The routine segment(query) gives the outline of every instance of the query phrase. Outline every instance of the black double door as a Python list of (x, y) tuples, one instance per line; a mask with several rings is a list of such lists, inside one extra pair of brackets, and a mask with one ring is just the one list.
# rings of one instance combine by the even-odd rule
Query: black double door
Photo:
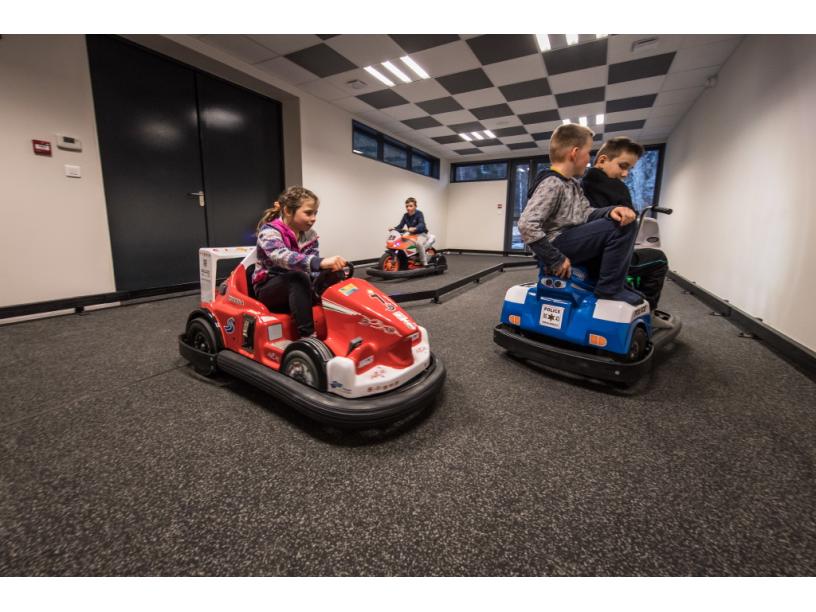
[(117, 290), (133, 290), (174, 286), (198, 281), (198, 248), (206, 246), (224, 247), (253, 244), (255, 227), (262, 211), (271, 205), (283, 186), (281, 111), (277, 102), (114, 37), (88, 35), (87, 40)]

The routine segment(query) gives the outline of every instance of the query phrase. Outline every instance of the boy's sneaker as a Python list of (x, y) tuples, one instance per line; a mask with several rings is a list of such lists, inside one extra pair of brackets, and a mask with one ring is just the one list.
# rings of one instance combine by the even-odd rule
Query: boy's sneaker
[(662, 311), (655, 309), (652, 314), (652, 327), (655, 329), (669, 329), (673, 327), (668, 321), (668, 318), (671, 316)]
[(644, 301), (644, 297), (637, 291), (627, 288), (623, 288), (615, 294), (603, 294), (596, 291), (595, 294), (598, 298), (611, 300), (624, 301), (632, 305), (639, 305)]

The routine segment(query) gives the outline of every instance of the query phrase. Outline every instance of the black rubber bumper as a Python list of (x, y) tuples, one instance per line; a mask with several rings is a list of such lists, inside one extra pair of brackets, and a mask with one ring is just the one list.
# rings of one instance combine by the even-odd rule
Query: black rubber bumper
[(621, 362), (611, 358), (553, 345), (528, 337), (522, 336), (517, 330), (506, 324), (499, 324), (494, 329), (494, 342), (516, 356), (544, 365), (551, 368), (590, 378), (612, 382), (631, 384), (637, 381), (651, 369), (653, 356), (655, 352), (654, 346), (650, 346), (649, 351), (643, 359), (633, 362)]
[(409, 270), (395, 271), (386, 271), (376, 268), (366, 268), (366, 274), (384, 279), (398, 279), (413, 278), (437, 274), (440, 274), (447, 270), (447, 263), (439, 266), (431, 266)]
[(412, 380), (398, 388), (382, 394), (355, 399), (348, 399), (326, 392), (321, 392), (230, 350), (223, 350), (214, 355), (203, 353), (185, 343), (180, 336), (179, 348), (183, 357), (192, 363), (199, 363), (204, 366), (213, 364), (220, 370), (244, 381), (262, 390), (279, 401), (320, 422), (346, 428), (359, 428), (385, 425), (412, 414), (431, 402), (441, 389), (446, 375), (444, 364), (432, 353), (430, 366)]

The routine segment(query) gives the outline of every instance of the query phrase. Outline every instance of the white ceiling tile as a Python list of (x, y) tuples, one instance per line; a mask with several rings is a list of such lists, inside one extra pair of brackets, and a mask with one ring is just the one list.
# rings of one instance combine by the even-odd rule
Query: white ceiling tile
[(299, 85), (305, 82), (317, 80), (317, 76), (284, 57), (279, 57), (274, 59), (256, 64), (255, 67), (280, 78), (289, 83)]
[(742, 39), (737, 37), (733, 37), (715, 43), (703, 45), (698, 45), (680, 49), (671, 66), (670, 73), (678, 72), (711, 66), (721, 66), (737, 47)]
[(318, 36), (311, 34), (296, 34), (292, 35), (276, 34), (272, 35), (266, 34), (249, 35), (249, 38), (280, 55), (284, 55), (307, 48), (314, 46), (323, 42)]
[(578, 123), (579, 117), (583, 116), (587, 117), (590, 121), (594, 120), (595, 115), (605, 113), (605, 102), (596, 102), (594, 103), (560, 108), (559, 112), (562, 119), (570, 118), (573, 123)]
[(453, 98), (463, 106), (468, 109), (472, 109), (487, 106), (501, 104), (506, 102), (505, 98), (497, 88), (493, 87), (454, 95)]
[(424, 117), (428, 114), (418, 107), (412, 104), (404, 104), (398, 106), (390, 107), (382, 109), (382, 112), (393, 118), (401, 121), (407, 119)]
[[(362, 69), (355, 69), (326, 77), (324, 80), (345, 91), (349, 94), (356, 96), (381, 90), (388, 89), (388, 87), (366, 72)], [(353, 89), (348, 83), (352, 81), (360, 81), (366, 85), (359, 89)]]
[(659, 92), (665, 80), (666, 76), (657, 76), (647, 78), (606, 85), (606, 100), (612, 100), (654, 94)]
[[(614, 64), (669, 53), (678, 50), (684, 42), (685, 35), (649, 34), (626, 34), (610, 36), (607, 49), (607, 64)], [(632, 44), (638, 41), (657, 37), (658, 41), (655, 47), (632, 53)]]
[(514, 136), (501, 136), (499, 137), (502, 142), (506, 144), (513, 143), (529, 142), (533, 140), (529, 134), (521, 134)]
[(690, 106), (690, 105), (686, 103), (680, 104), (671, 104), (660, 106), (655, 106), (649, 110), (649, 118), (652, 118), (666, 116), (674, 116), (679, 118), (687, 112)]
[(521, 125), (521, 121), (514, 115), (510, 116), (479, 120), (482, 125), (487, 129), (493, 130), (508, 127), (512, 127)]
[(632, 109), (632, 110), (609, 113), (605, 115), (605, 123), (616, 123), (646, 119), (649, 114), (650, 110), (649, 108), (641, 108), (639, 109)]
[[(362, 68), (372, 64), (379, 70), (384, 71), (389, 78), (396, 79), (379, 63), (390, 60), (398, 67), (405, 71), (409, 70), (398, 59), (405, 54), (400, 47), (387, 35), (375, 34), (345, 34), (326, 39), (325, 44)], [(407, 76), (412, 77), (412, 72)]]
[(371, 110), (371, 106), (357, 98), (352, 96), (338, 100), (336, 100), (332, 103), (354, 114), (360, 114)]
[(660, 92), (665, 92), (678, 89), (686, 89), (696, 87), (702, 87), (709, 77), (716, 76), (720, 68), (712, 66), (687, 71), (668, 74)]
[(605, 86), (607, 82), (608, 72), (608, 66), (600, 66), (582, 70), (574, 71), (547, 77), (553, 94), (557, 94), (583, 90)]
[(451, 129), (445, 126), (437, 126), (435, 127), (427, 128), (416, 130), (417, 133), (428, 137), (429, 138), (442, 136), (453, 135), (454, 133)]
[(660, 117), (658, 118), (651, 118), (646, 121), (643, 130), (658, 131), (663, 130), (667, 130), (671, 131), (677, 124), (680, 118), (676, 117)]
[(509, 149), (503, 145), (492, 145), (494, 146), (480, 147), (484, 154), (488, 154), (501, 153), (505, 152)]
[(482, 66), (465, 41), (457, 41), (412, 54), (412, 58), (433, 78), (478, 68)]
[(240, 35), (205, 35), (199, 38), (207, 44), (227, 52), (235, 57), (251, 64), (253, 64), (274, 58), (278, 54), (252, 40), (246, 36)]
[(548, 110), (552, 110), (557, 108), (556, 98), (552, 95), (531, 98), (508, 102), (512, 110), (518, 114), (523, 114)]
[(655, 102), (656, 107), (671, 105), (685, 104), (688, 108), (704, 91), (704, 87), (695, 87), (693, 88), (672, 90), (659, 93)]
[(684, 37), (682, 48), (692, 47), (698, 45), (703, 45), (716, 43), (727, 40), (734, 39), (739, 39), (739, 42), (747, 36), (740, 34), (711, 34), (695, 35), (689, 34)]
[(474, 121), (479, 121), (473, 114), (466, 110), (461, 110), (452, 112), (433, 115), (432, 116), (441, 123), (445, 125), (449, 125)]
[(535, 54), (492, 64), (483, 67), (485, 72), (493, 83), (498, 86), (523, 82), (544, 78), (546, 75), (546, 70), (543, 59), (542, 54)]
[(530, 124), (525, 127), (529, 133), (540, 133), (544, 132), (553, 131), (559, 126), (562, 125), (562, 120), (557, 121), (545, 122), (534, 124)]
[(434, 78), (415, 81), (409, 84), (400, 84), (393, 88), (394, 91), (406, 99), (412, 102), (418, 102), (432, 100), (450, 96), (449, 92), (440, 85)]
[(347, 97), (349, 93), (321, 79), (299, 85), (301, 88), (311, 94), (324, 100), (331, 101)]

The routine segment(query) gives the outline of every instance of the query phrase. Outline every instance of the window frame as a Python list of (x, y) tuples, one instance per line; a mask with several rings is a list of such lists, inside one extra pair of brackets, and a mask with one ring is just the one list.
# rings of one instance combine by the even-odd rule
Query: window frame
[[(426, 152), (411, 146), (379, 131), (352, 118), (352, 153), (361, 157), (381, 162), (391, 167), (405, 170), (417, 175), (439, 180), (440, 176), (440, 160)], [(377, 140), (377, 158), (354, 151), (354, 137), (357, 130)], [(406, 166), (398, 165), (385, 160), (384, 153), (385, 144), (398, 148), (404, 149), (406, 153)], [(430, 175), (413, 169), (413, 158), (414, 154), (428, 161), (430, 165)]]
[[(502, 158), (502, 159), (478, 161), (479, 162), (462, 162), (452, 163), (451, 166), (450, 183), (484, 182), (487, 181), (509, 180), (510, 168), (513, 158)], [(505, 164), (505, 178), (481, 178), (466, 180), (457, 180), (456, 175), (457, 168), (464, 167), (494, 164), (501, 164)]]

